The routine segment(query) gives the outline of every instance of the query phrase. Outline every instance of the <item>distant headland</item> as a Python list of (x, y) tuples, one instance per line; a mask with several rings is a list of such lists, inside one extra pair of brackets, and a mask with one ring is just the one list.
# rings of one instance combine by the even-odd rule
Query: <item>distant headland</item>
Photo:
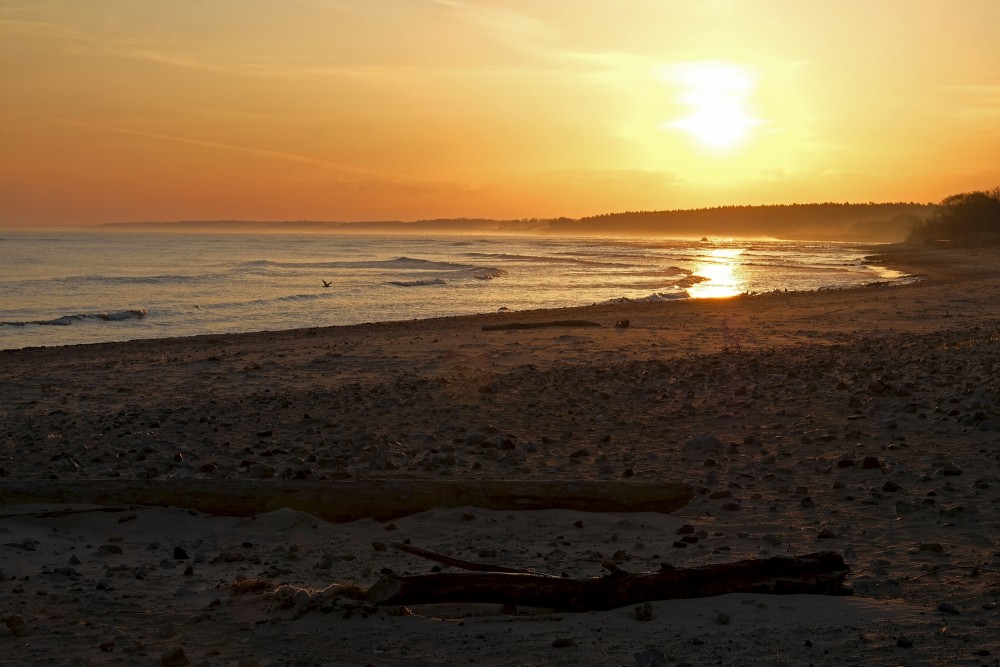
[(805, 204), (750, 206), (731, 206), (683, 210), (629, 211), (576, 218), (529, 218), (501, 220), (478, 218), (431, 219), (411, 221), (392, 220), (347, 222), (341, 221), (294, 220), (284, 221), (208, 220), (106, 223), (95, 228), (106, 231), (289, 233), (421, 234), (432, 233), (463, 234), (532, 234), (578, 236), (654, 236), (699, 238), (704, 236), (747, 237), (765, 237), (783, 239), (839, 241), (889, 242), (904, 240), (913, 228), (929, 218), (937, 210), (935, 205), (912, 203), (821, 203)]

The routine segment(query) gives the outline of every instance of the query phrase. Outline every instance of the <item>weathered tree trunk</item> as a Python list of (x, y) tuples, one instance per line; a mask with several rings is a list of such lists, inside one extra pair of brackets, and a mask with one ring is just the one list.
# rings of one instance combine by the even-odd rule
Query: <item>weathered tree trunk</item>
[(822, 552), (793, 557), (777, 557), (662, 571), (655, 573), (631, 574), (620, 570), (599, 578), (575, 579), (547, 575), (467, 572), (384, 577), (368, 590), (371, 601), (378, 605), (402, 605), (448, 603), (491, 603), (538, 607), (577, 612), (612, 609), (648, 601), (713, 596), (730, 593), (809, 594), (850, 595), (852, 591), (843, 583), (850, 570), (841, 556), (833, 552)]
[(105, 480), (0, 482), (0, 506), (34, 503), (129, 504), (179, 507), (216, 515), (245, 516), (286, 508), (308, 512), (332, 522), (342, 522), (365, 518), (388, 520), (441, 506), (452, 507), (469, 506), (500, 510), (563, 509), (597, 512), (671, 512), (687, 504), (693, 495), (691, 485), (676, 483), (641, 483), (594, 481), (477, 480), (254, 481), (247, 480)]

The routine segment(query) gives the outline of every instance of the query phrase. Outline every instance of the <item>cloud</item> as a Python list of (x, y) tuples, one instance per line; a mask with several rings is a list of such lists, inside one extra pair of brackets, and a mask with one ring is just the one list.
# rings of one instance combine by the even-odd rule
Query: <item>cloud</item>
[(446, 7), (468, 22), (484, 28), (496, 38), (509, 46), (532, 53), (536, 52), (540, 44), (557, 38), (558, 33), (542, 21), (523, 13), (482, 3), (475, 4), (458, 0), (428, 0), (433, 4)]
[(405, 180), (402, 176), (383, 171), (297, 154), (199, 139), (121, 127), (117, 127), (57, 117), (48, 117), (47, 120), (65, 125), (98, 131), (138, 137), (155, 140), (252, 155), (276, 160), (280, 160), (357, 176), (375, 177), (394, 181)]

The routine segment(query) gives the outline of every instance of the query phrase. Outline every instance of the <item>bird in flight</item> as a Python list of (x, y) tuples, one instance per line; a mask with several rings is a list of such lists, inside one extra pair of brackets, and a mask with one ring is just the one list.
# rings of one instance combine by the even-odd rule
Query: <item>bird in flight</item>
[(324, 289), (325, 288), (329, 288), (331, 286), (332, 282), (333, 281), (328, 281), (330, 282), (321, 279), (323, 284)]

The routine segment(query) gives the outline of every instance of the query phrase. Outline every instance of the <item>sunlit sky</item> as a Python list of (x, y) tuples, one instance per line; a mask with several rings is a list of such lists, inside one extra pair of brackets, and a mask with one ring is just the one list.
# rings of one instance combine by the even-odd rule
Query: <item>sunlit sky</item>
[(1000, 3), (996, 0), (603, 0), (0, 0), (0, 224), (30, 225), (176, 219), (335, 220), (578, 216), (614, 211), (798, 202), (937, 201), (952, 193), (1000, 186)]

